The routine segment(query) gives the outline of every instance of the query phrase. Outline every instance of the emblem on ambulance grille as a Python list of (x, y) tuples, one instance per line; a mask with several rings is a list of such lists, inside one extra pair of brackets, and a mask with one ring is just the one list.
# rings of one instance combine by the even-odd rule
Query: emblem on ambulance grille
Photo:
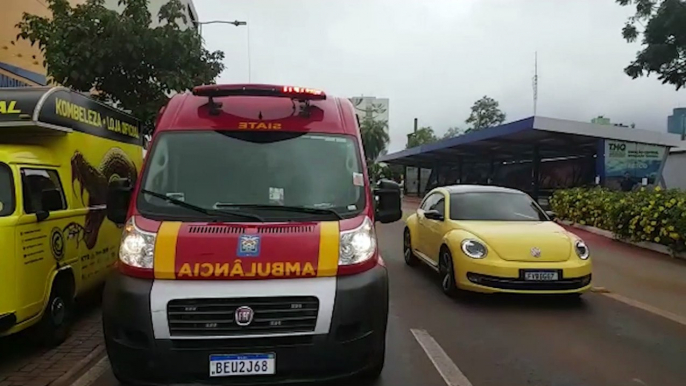
[(260, 244), (261, 239), (260, 235), (243, 234), (239, 236), (237, 251), (237, 257), (255, 257), (259, 256), (260, 252)]
[(254, 314), (253, 309), (247, 306), (241, 306), (236, 309), (234, 316), (236, 324), (240, 326), (247, 326), (251, 324), (253, 320)]
[(535, 247), (532, 247), (530, 253), (531, 251), (531, 256), (536, 257), (534, 258), (539, 258), (541, 255), (541, 250), (539, 248)]

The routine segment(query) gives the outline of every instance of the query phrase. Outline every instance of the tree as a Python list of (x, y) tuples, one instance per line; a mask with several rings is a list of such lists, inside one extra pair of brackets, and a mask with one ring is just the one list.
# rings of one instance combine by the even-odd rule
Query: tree
[[(615, 0), (622, 6), (628, 6), (635, 5), (636, 11), (634, 15), (629, 18), (622, 30), (622, 35), (627, 42), (635, 42), (642, 32), (642, 43), (643, 49), (637, 53), (635, 60), (624, 69), (625, 73), (634, 79), (655, 73), (663, 84), (672, 84), (678, 90), (686, 85), (686, 2), (682, 0)], [(644, 29), (640, 32), (637, 24)]]
[(94, 97), (127, 110), (143, 122), (146, 133), (152, 130), (156, 114), (168, 100), (168, 95), (173, 92), (182, 92), (196, 85), (213, 83), (218, 74), (224, 69), (223, 61), (224, 55), (221, 51), (210, 52), (204, 48), (202, 38), (194, 28), (182, 30), (175, 20), (186, 20), (180, 0), (171, 0), (160, 9), (158, 16), (161, 25), (150, 29), (152, 17), (148, 10), (148, 0), (118, 0), (124, 7), (122, 14), (104, 7), (104, 0), (88, 0), (83, 4), (72, 7), (68, 0), (45, 0), (53, 17), (44, 17), (25, 13), (17, 26), (21, 32), (17, 38), (27, 39), (33, 44), (37, 43), (45, 58), (43, 65), (47, 68), (47, 73), (56, 83), (84, 92), (94, 91)]
[(447, 131), (443, 136), (442, 139), (446, 139), (451, 138), (458, 136), (462, 134), (462, 130), (458, 127), (450, 127)]
[(432, 128), (429, 126), (427, 127), (423, 127), (419, 129), (414, 133), (408, 134), (408, 139), (407, 143), (406, 148), (410, 148), (430, 143), (437, 141), (437, 139)]
[(480, 130), (502, 124), (505, 120), (506, 116), (499, 108), (499, 103), (493, 99), (487, 96), (484, 96), (473, 104), (469, 118), (465, 122), (472, 125), (464, 132), (468, 132)]
[(374, 163), (379, 156), (386, 148), (390, 140), (388, 132), (388, 122), (365, 117), (360, 124), (360, 130), (365, 156), (368, 164)]

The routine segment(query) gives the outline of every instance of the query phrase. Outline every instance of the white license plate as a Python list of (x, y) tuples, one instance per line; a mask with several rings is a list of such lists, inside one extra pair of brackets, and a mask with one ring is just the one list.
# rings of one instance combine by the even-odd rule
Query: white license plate
[(268, 375), (275, 374), (275, 354), (249, 354), (227, 355), (211, 355), (209, 362), (209, 371), (210, 377), (242, 376), (253, 375)]
[(558, 272), (524, 272), (524, 279), (528, 281), (554, 281), (558, 280)]

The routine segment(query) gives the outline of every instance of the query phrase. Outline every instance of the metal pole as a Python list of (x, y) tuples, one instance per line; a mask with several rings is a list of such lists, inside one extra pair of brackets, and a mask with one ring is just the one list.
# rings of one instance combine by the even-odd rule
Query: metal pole
[(539, 194), (540, 165), (540, 150), (538, 145), (534, 145), (532, 161), (532, 187), (533, 189), (532, 196), (536, 202), (538, 202)]
[(251, 54), (250, 27), (248, 24), (247, 28), (247, 32), (248, 58), (248, 83), (251, 83)]
[(247, 22), (243, 21), (235, 20), (235, 21), (213, 20), (215, 21), (200, 22), (196, 22), (194, 23), (198, 25), (213, 24), (231, 24), (235, 26), (240, 26), (247, 25)]
[(414, 133), (416, 133), (418, 129), (418, 118), (414, 118)]

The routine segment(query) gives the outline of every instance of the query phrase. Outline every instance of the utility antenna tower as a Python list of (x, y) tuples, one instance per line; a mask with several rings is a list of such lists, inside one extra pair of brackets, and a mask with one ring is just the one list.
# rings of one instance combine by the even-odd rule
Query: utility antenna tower
[(534, 75), (532, 80), (533, 92), (533, 115), (536, 116), (537, 111), (538, 89), (538, 74), (537, 55), (537, 51), (535, 54), (535, 62)]

